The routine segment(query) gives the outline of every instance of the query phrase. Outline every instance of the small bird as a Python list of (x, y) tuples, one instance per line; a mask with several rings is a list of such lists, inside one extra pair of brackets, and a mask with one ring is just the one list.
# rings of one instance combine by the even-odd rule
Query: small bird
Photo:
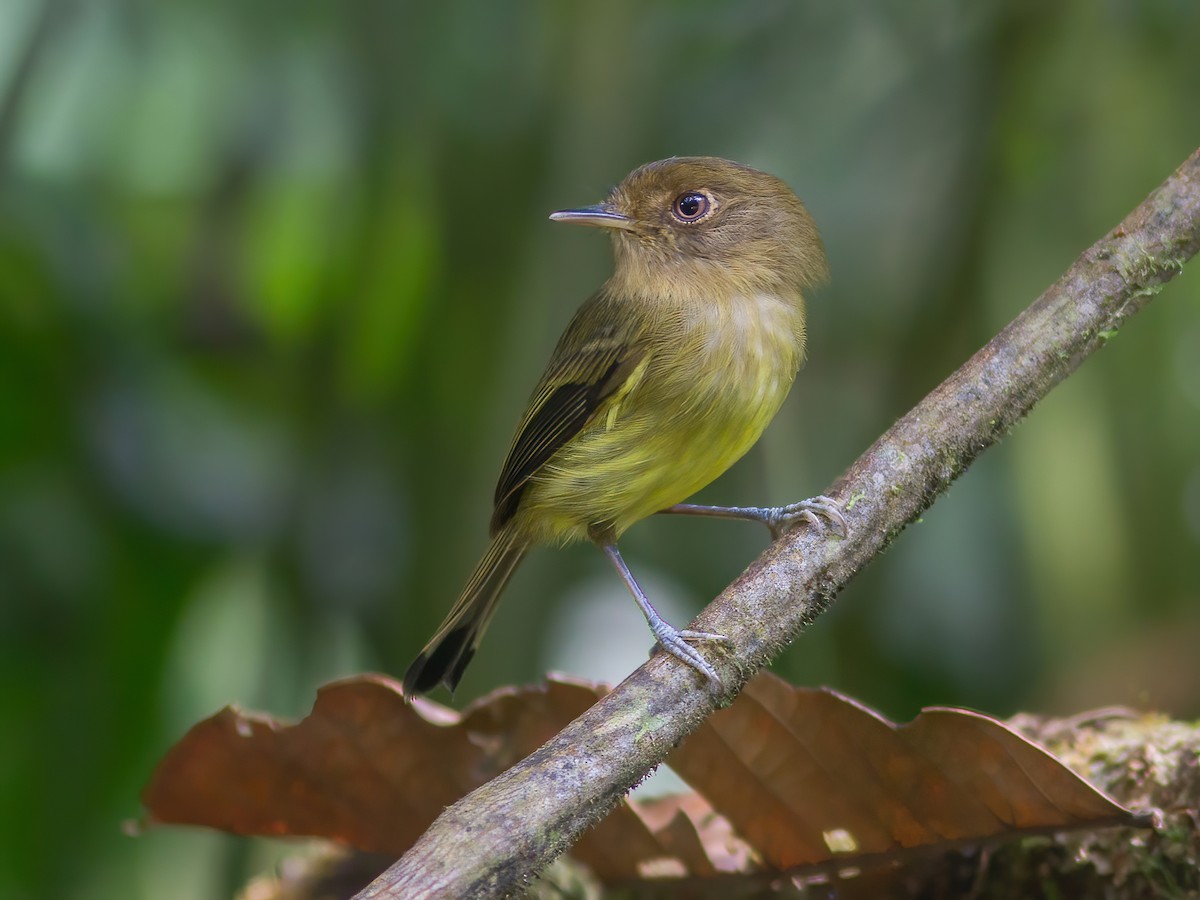
[(477, 648), (507, 581), (532, 546), (590, 539), (603, 550), (631, 591), (660, 646), (720, 687), (718, 673), (690, 642), (730, 642), (720, 634), (675, 629), (658, 615), (617, 551), (617, 540), (633, 523), (658, 512), (752, 519), (764, 522), (776, 535), (801, 519), (823, 526), (827, 520), (846, 532), (838, 504), (823, 495), (784, 507), (710, 507), (680, 502), (719, 476), (755, 443), (784, 400), (805, 355), (805, 294), (829, 278), (822, 240), (806, 208), (783, 180), (737, 163), (713, 157), (682, 157), (645, 164), (628, 175), (601, 204), (552, 213), (551, 220), (606, 228), (613, 239), (615, 269), (610, 279), (578, 309), (555, 348), (516, 431), (495, 490), (490, 544), (451, 612), (405, 674), (404, 693), (412, 697), (443, 685), (453, 692)]

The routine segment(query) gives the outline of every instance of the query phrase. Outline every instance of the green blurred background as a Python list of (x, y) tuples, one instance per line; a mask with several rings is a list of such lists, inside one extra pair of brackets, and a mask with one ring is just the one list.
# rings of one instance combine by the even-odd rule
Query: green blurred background
[[(549, 210), (596, 201), (634, 165), (673, 154), (724, 155), (782, 175), (806, 201), (825, 233), (834, 281), (810, 303), (811, 362), (761, 445), (700, 498), (713, 503), (786, 502), (819, 492), (884, 429), (1028, 303), (1200, 144), (1200, 6), (1191, 1), (966, 2), (376, 3), (5, 0), (0, 6), (0, 823), (0, 897), (225, 898), (276, 849), (194, 830), (122, 835), (155, 760), (189, 725), (229, 702), (299, 716), (322, 681), (368, 669), (400, 674), (445, 612), (484, 544), (491, 488), (521, 406), (563, 324), (610, 267), (602, 236), (548, 223)], [(978, 464), (777, 663), (795, 683), (833, 685), (899, 719), (928, 704), (964, 704), (999, 714), (1133, 703), (1200, 715), (1200, 281), (1189, 271)], [(637, 611), (599, 553), (579, 547), (535, 554), (518, 575), (456, 701), (554, 670), (618, 680), (643, 658), (651, 640)], [(671, 519), (643, 522), (622, 542), (626, 557), (671, 619), (682, 624), (765, 547), (766, 534), (746, 524)]]

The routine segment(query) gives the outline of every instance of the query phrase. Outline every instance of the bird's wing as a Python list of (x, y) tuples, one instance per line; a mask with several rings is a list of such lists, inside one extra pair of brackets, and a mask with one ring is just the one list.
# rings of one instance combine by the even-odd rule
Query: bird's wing
[[(518, 428), (497, 484), (491, 528), (493, 535), (513, 516), (525, 486), (543, 465), (605, 407), (606, 401), (621, 390), (647, 356), (646, 347), (638, 343), (627, 327), (613, 327), (613, 317), (585, 316), (582, 308), (559, 343), (543, 376), (535, 389), (526, 412)], [(603, 302), (602, 298), (593, 298), (593, 302)]]

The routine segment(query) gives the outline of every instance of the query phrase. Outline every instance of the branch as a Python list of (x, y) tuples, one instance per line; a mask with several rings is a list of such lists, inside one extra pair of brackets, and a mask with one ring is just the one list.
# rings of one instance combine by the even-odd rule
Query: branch
[(800, 529), (779, 539), (707, 608), (692, 627), (729, 635), (735, 647), (723, 660), (709, 654), (729, 690), (724, 697), (699, 688), (694, 671), (659, 652), (607, 696), (525, 760), (448, 808), (409, 851), (357, 897), (361, 898), (466, 897), (502, 895), (518, 891), (602, 817), (708, 715), (732, 700), (742, 685), (821, 613), (845, 584), (945, 490), (979, 454), (1004, 436), (1031, 407), (1100, 347), (1200, 249), (1200, 149), (1109, 234), (1091, 247), (1034, 303), (870, 447), (826, 493), (844, 502), (850, 537), (843, 540), (813, 529)]

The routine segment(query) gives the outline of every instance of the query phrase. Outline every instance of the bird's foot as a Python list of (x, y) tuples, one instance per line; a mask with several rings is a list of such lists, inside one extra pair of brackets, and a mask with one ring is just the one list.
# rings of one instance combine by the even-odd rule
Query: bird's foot
[(715, 670), (688, 641), (709, 641), (732, 646), (732, 641), (724, 635), (708, 632), (676, 629), (660, 618), (650, 624), (657, 641), (657, 645), (676, 658), (703, 674), (715, 688), (721, 689), (722, 685), (721, 679)]
[(772, 533), (773, 537), (777, 539), (801, 521), (805, 521), (817, 528), (823, 530), (832, 525), (840, 537), (845, 538), (848, 534), (848, 529), (841, 504), (823, 494), (785, 506), (764, 508), (762, 520)]

